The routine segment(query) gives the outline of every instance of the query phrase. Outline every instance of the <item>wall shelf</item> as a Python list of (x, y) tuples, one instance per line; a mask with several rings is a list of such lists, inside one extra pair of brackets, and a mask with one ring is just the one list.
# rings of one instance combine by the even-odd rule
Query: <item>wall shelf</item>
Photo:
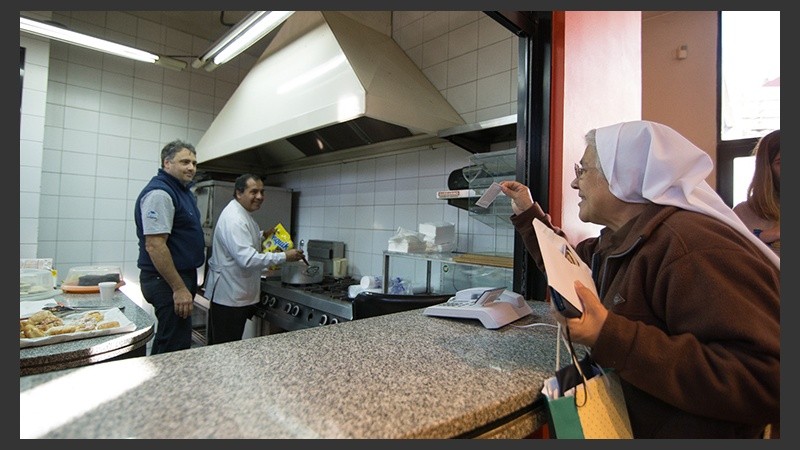
[[(513, 268), (488, 265), (470, 257), (485, 257), (499, 260), (506, 257), (457, 253), (409, 253), (393, 252), (388, 250), (383, 252), (384, 257), (383, 272), (383, 279), (388, 280), (398, 276), (405, 279), (413, 278), (415, 288), (423, 286), (420, 279), (424, 278), (425, 293), (454, 293), (459, 290), (479, 286), (505, 286), (510, 289), (513, 284)], [(383, 290), (387, 292), (388, 283), (384, 283)], [(508, 265), (506, 260), (503, 265)]]
[[(470, 155), (471, 165), (462, 169), (464, 178), (467, 179), (469, 188), (480, 194), (494, 182), (516, 179), (516, 148), (506, 150)], [(474, 204), (479, 197), (467, 199), (467, 207), (470, 218), (475, 219), (493, 228), (503, 227), (508, 228), (512, 227), (510, 220), (512, 214), (511, 199), (500, 194), (488, 208), (483, 208)]]
[(439, 137), (446, 139), (456, 145), (473, 153), (479, 153), (490, 152), (492, 145), (504, 142), (516, 140), (517, 117), (516, 113), (508, 116), (483, 121), (478, 123), (462, 125), (443, 130), (438, 133)]

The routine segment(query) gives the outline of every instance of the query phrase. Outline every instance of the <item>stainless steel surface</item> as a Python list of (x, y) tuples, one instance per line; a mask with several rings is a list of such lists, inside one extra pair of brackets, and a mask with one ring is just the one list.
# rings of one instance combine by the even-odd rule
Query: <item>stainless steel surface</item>
[(300, 240), (299, 246), (299, 250), (303, 252), (302, 256), (301, 257), (302, 262), (303, 262), (308, 266), (310, 265), (306, 257), (304, 252), (305, 252), (304, 240)]
[(347, 296), (347, 286), (358, 283), (354, 279), (347, 277), (340, 279), (335, 279), (331, 277), (324, 277), (322, 282), (309, 285), (288, 285), (275, 278), (262, 279), (262, 292), (257, 315), (270, 323), (270, 332), (283, 331), (293, 331), (302, 329), (334, 324), (352, 320), (352, 303)]
[[(348, 296), (348, 286), (359, 283), (351, 277), (333, 277), (334, 260), (342, 259), (345, 253), (343, 241), (310, 240), (306, 243), (301, 241), (301, 247), (305, 244), (308, 266), (300, 262), (284, 263), (281, 268), (280, 281), (274, 279), (262, 280), (262, 298), (258, 315), (270, 323), (270, 330), (292, 331), (317, 326), (333, 324), (352, 319), (352, 304)], [(308, 271), (316, 269), (313, 273)]]
[(483, 121), (476, 123), (461, 125), (439, 131), (438, 136), (444, 138), (461, 147), (473, 153), (482, 153), (492, 151), (491, 144), (496, 144), (501, 142), (516, 141), (517, 115), (515, 114), (502, 117)]
[[(462, 118), (396, 42), (389, 35), (337, 11), (297, 11), (283, 24), (255, 65), (245, 77), (197, 144), (198, 170), (240, 173), (258, 167), (264, 174), (304, 167), (311, 163), (339, 161), (352, 157), (351, 150), (359, 157), (441, 141), (436, 135), (439, 130), (463, 124)], [(323, 77), (309, 78), (320, 67), (329, 68)], [(385, 14), (383, 18), (391, 31), (391, 14)], [(390, 149), (389, 143), (399, 143), (402, 147)]]
[[(201, 222), (205, 236), (205, 243), (207, 247), (212, 246), (213, 231), (219, 216), (224, 208), (234, 197), (234, 182), (219, 180), (206, 180), (195, 183), (194, 190), (201, 216)], [(251, 214), (262, 229), (267, 229), (281, 222), (287, 230), (291, 229), (292, 190), (271, 186), (264, 186), (264, 201), (261, 207)]]
[(331, 259), (344, 257), (344, 242), (339, 241), (319, 240), (309, 240), (307, 248), (310, 257), (316, 259)]
[(323, 277), (323, 265), (320, 261), (306, 262), (290, 262), (282, 264), (281, 271), (281, 282), (292, 285), (305, 285), (318, 283), (322, 281)]
[(208, 341), (208, 329), (209, 317), (210, 301), (206, 298), (199, 294), (195, 294), (191, 316), (192, 326), (192, 339), (193, 345), (207, 345)]
[(323, 274), (327, 276), (333, 275), (333, 271), (334, 259), (343, 258), (345, 254), (345, 243), (340, 241), (318, 240), (309, 240), (307, 244), (307, 257), (309, 261), (317, 261), (323, 263)]

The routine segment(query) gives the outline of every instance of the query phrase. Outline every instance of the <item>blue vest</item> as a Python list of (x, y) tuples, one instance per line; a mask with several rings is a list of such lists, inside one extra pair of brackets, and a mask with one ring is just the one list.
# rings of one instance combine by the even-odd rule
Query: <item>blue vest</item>
[(177, 179), (160, 168), (157, 175), (153, 177), (143, 189), (136, 200), (134, 213), (139, 249), (137, 264), (141, 270), (157, 271), (145, 247), (145, 237), (143, 233), (141, 203), (142, 196), (153, 190), (159, 189), (167, 192), (171, 197), (175, 210), (172, 229), (167, 240), (167, 246), (172, 256), (175, 267), (179, 272), (199, 268), (205, 261), (204, 251), (205, 247), (204, 234), (201, 226), (200, 215), (195, 196), (189, 189), (192, 184), (185, 186)]

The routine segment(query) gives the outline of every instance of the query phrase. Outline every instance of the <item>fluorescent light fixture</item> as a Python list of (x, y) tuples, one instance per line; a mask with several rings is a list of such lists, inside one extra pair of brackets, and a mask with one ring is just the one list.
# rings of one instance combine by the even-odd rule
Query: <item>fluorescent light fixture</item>
[(214, 43), (210, 49), (192, 63), (193, 68), (204, 67), (206, 71), (210, 71), (235, 57), (265, 36), (292, 15), (295, 11), (254, 11), (239, 22), (225, 35)]
[(55, 26), (21, 17), (20, 18), (20, 30), (36, 35), (111, 54), (145, 62), (154, 63), (159, 59), (158, 55), (147, 52), (130, 47), (86, 35)]
[(175, 70), (181, 70), (188, 66), (186, 62), (172, 58), (161, 56), (141, 50), (72, 31), (56, 26), (22, 17), (20, 17), (20, 30), (35, 35), (64, 42), (82, 47), (148, 63), (152, 63)]
[(187, 67), (188, 63), (185, 61), (165, 56), (159, 56), (155, 63), (156, 65), (177, 71), (181, 71)]

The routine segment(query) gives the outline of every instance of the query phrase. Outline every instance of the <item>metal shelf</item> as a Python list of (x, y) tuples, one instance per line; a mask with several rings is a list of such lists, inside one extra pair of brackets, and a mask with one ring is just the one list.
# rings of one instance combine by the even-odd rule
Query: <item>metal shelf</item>
[(517, 114), (512, 114), (507, 116), (471, 124), (462, 125), (446, 129), (439, 132), (438, 136), (447, 140), (473, 153), (490, 152), (492, 144), (516, 140)]
[[(508, 180), (514, 180), (516, 176), (516, 148), (507, 150), (471, 155), (470, 160), (472, 164), (471, 169), (476, 173), (476, 177), (469, 183), (469, 188), (481, 192), (493, 182)], [(468, 203), (469, 216), (493, 228), (502, 227), (508, 228), (512, 226), (509, 218), (512, 214), (511, 201), (508, 197), (501, 195), (486, 209), (475, 205), (477, 198), (469, 198)]]
[[(457, 280), (470, 286), (460, 285), (459, 289), (484, 285), (498, 286), (502, 285), (511, 286), (513, 282), (513, 268), (489, 266), (484, 264), (459, 261), (453, 259), (462, 253), (403, 253), (384, 250), (383, 279), (388, 281), (391, 277), (391, 258), (404, 258), (425, 263), (426, 270), (425, 281), (425, 293), (439, 293), (439, 290), (433, 287), (433, 264), (436, 263), (442, 266), (441, 272), (451, 277), (456, 276), (452, 273), (457, 271), (464, 275), (469, 280)], [(387, 294), (388, 283), (383, 283), (383, 292)], [(454, 278), (449, 282), (456, 283)]]

